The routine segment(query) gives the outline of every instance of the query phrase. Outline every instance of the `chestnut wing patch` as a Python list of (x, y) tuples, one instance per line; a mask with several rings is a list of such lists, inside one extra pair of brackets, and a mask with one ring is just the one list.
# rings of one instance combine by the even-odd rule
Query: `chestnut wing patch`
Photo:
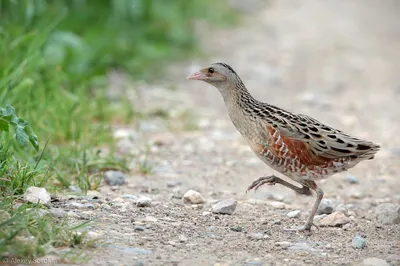
[(266, 145), (265, 149), (268, 149), (271, 154), (280, 160), (289, 163), (294, 159), (299, 166), (320, 166), (325, 167), (332, 163), (332, 159), (326, 158), (316, 154), (311, 150), (309, 144), (303, 141), (289, 137), (285, 136), (282, 132), (272, 126), (268, 126), (267, 131), (270, 137), (268, 145)]

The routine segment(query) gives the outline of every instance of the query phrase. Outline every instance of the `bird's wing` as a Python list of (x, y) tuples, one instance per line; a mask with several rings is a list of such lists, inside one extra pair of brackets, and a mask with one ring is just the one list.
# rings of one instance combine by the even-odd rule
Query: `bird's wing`
[[(362, 160), (372, 158), (375, 153), (379, 150), (379, 146), (371, 142), (356, 138), (336, 129), (332, 128), (321, 123), (317, 120), (308, 116), (300, 114), (296, 115), (292, 114), (288, 115), (286, 114), (282, 116), (278, 115), (274, 116), (272, 123), (268, 129), (270, 134), (274, 134), (278, 138), (282, 138), (284, 142), (295, 147), (299, 150), (305, 149), (308, 150), (307, 155), (318, 161), (321, 159), (336, 159), (345, 157)], [(277, 141), (277, 139), (272, 139), (271, 141)]]

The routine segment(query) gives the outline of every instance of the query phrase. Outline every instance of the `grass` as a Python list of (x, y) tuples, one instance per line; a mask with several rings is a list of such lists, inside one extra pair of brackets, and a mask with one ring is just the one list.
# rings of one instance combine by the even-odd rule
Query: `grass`
[[(107, 95), (108, 82), (107, 73), (111, 70), (123, 71), (135, 80), (142, 79), (150, 80), (158, 77), (171, 60), (179, 60), (196, 51), (196, 41), (193, 31), (193, 19), (204, 19), (216, 23), (232, 21), (231, 12), (226, 9), (225, 1), (143, 0), (1, 0), (0, 5), (0, 125), (0, 259), (32, 259), (51, 253), (59, 254), (64, 247), (76, 249), (91, 247), (90, 241), (85, 240), (83, 233), (86, 223), (72, 225), (49, 214), (46, 206), (22, 202), (22, 195), (29, 186), (45, 187), (50, 192), (63, 192), (71, 185), (78, 186), (84, 192), (100, 188), (103, 170), (112, 169), (128, 171), (128, 162), (132, 158), (120, 158), (115, 152), (110, 123), (131, 123), (141, 114), (125, 98), (112, 105)], [(151, 173), (151, 166), (147, 163), (147, 151), (135, 170), (144, 173)]]

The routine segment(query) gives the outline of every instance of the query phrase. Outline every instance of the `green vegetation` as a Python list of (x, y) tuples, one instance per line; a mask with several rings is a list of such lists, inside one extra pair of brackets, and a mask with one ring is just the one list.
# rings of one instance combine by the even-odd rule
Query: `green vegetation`
[[(42, 256), (62, 247), (86, 247), (91, 245), (79, 233), (86, 224), (71, 225), (64, 221), (57, 220), (48, 213), (45, 206), (21, 202), (22, 193), (30, 186), (45, 187), (49, 192), (63, 191), (72, 184), (81, 188), (84, 193), (98, 188), (101, 182), (101, 172), (105, 169), (119, 169), (127, 172), (127, 158), (119, 158), (114, 152), (110, 124), (133, 122), (140, 112), (124, 99), (113, 105), (105, 92), (108, 86), (107, 72), (112, 69), (125, 72), (136, 79), (155, 79), (170, 60), (178, 60), (195, 51), (196, 40), (192, 28), (192, 19), (206, 19), (213, 22), (230, 21), (231, 17), (225, 8), (225, 1), (144, 0), (0, 0), (0, 6), (0, 163), (0, 257), (15, 258), (33, 258)], [(136, 170), (145, 173), (151, 171), (145, 160)], [(107, 153), (98, 152), (106, 146)]]

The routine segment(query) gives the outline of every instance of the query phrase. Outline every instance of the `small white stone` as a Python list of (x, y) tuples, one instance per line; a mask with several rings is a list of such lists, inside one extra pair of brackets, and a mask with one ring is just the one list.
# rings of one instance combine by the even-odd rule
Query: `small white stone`
[(300, 210), (296, 210), (294, 211), (290, 211), (292, 212), (287, 213), (287, 217), (292, 218), (298, 218), (300, 215)]
[(275, 245), (280, 246), (286, 248), (292, 245), (292, 243), (287, 241), (284, 241), (280, 242), (276, 242)]
[(237, 205), (237, 201), (233, 199), (225, 199), (227, 200), (222, 200), (220, 201), (216, 204), (212, 206), (212, 211), (213, 213), (222, 214), (227, 214), (231, 215), (235, 210)]
[(144, 196), (140, 196), (138, 200), (136, 201), (136, 205), (139, 207), (147, 207), (151, 205), (152, 199), (148, 197)]
[(204, 203), (205, 201), (201, 194), (198, 192), (193, 190), (189, 190), (184, 194), (183, 199), (185, 203), (198, 204)]
[(183, 235), (179, 235), (179, 241), (182, 243), (186, 243), (188, 239), (186, 239), (188, 238)]
[(102, 235), (93, 231), (88, 231), (90, 232), (87, 232), (85, 236), (89, 238), (90, 239), (95, 239), (100, 237)]
[(130, 139), (134, 139), (136, 136), (136, 132), (128, 129), (124, 129), (120, 128), (122, 129), (118, 129), (113, 132), (114, 138), (119, 139), (123, 139), (125, 138)]
[(125, 201), (123, 198), (119, 197), (115, 198), (110, 202), (117, 203), (124, 203)]
[(35, 187), (32, 186), (27, 189), (24, 194), (24, 200), (33, 203), (38, 203), (38, 202), (45, 205), (50, 203), (51, 198), (49, 193), (47, 192), (45, 188)]
[(261, 233), (249, 233), (248, 236), (248, 238), (256, 240), (262, 240), (264, 237), (265, 236)]
[(268, 204), (273, 207), (279, 209), (284, 209), (286, 208), (286, 204), (282, 202), (274, 201), (270, 202)]
[(157, 222), (158, 220), (156, 217), (152, 216), (146, 216), (145, 221), (150, 222)]
[(98, 191), (94, 190), (88, 190), (86, 194), (87, 196), (94, 197), (100, 197), (101, 195), (102, 194)]

